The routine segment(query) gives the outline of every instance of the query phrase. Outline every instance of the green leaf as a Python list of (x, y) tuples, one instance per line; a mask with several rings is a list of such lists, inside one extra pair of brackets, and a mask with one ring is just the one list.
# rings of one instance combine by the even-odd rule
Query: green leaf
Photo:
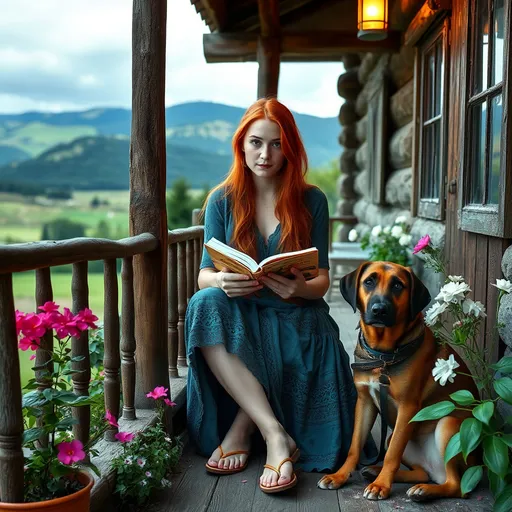
[(512, 372), (512, 357), (508, 356), (510, 357), (504, 357), (497, 362), (497, 363), (490, 365), (491, 368), (496, 370), (503, 374), (511, 374)]
[(483, 470), (482, 466), (474, 466), (467, 469), (464, 474), (461, 481), (461, 492), (463, 496), (470, 492), (477, 486), (481, 479), (483, 475)]
[(443, 401), (421, 409), (409, 422), (418, 421), (422, 421), (442, 418), (455, 410), (455, 403), (448, 401)]
[(510, 512), (512, 509), (512, 485), (508, 485), (497, 497), (494, 505), (493, 512)]
[[(504, 434), (506, 435), (502, 435), (500, 439), (510, 448), (512, 448), (512, 434)], [(512, 468), (510, 468), (511, 469), (512, 471)]]
[(482, 432), (482, 423), (476, 419), (472, 418), (468, 418), (463, 421), (460, 430), (460, 442), (462, 451), (464, 458), (465, 462), (469, 453), (470, 453), (480, 444)]
[(71, 417), (68, 417), (59, 422), (55, 425), (55, 429), (60, 431), (64, 431), (69, 430), (71, 426), (79, 423), (80, 422), (76, 419)]
[(70, 359), (71, 362), (79, 362), (85, 360), (85, 356), (75, 356)]
[(446, 465), (449, 460), (460, 453), (461, 453), (460, 432), (453, 435), (447, 445), (445, 452), (444, 461)]
[(39, 407), (47, 403), (47, 400), (40, 391), (37, 390), (24, 394), (22, 400), (22, 407)]
[(508, 447), (498, 436), (489, 436), (484, 439), (483, 444), (484, 451), (483, 458), (484, 464), (492, 471), (502, 478), (504, 478), (507, 472), (509, 460)]
[(42, 436), (44, 432), (42, 428), (36, 427), (37, 428), (32, 428), (28, 429), (23, 432), (23, 438), (22, 443), (24, 444), (32, 442), (38, 439)]
[(493, 385), (495, 390), (500, 397), (508, 403), (512, 405), (512, 378), (508, 377), (504, 377), (494, 381)]
[(473, 416), (478, 420), (487, 425), (489, 425), (489, 422), (494, 412), (494, 402), (490, 401), (486, 401), (474, 408), (472, 412)]
[(475, 400), (474, 396), (473, 395), (470, 391), (466, 390), (460, 390), (456, 392), (451, 394), (450, 393), (450, 398), (457, 403), (461, 405), (468, 405), (472, 404)]
[(506, 482), (502, 478), (492, 471), (488, 470), (487, 474), (489, 482), (489, 486), (492, 493), (495, 498), (501, 493), (506, 486)]

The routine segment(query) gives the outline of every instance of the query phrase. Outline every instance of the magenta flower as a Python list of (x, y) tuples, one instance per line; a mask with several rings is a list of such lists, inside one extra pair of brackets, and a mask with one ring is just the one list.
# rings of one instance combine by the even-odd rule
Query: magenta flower
[(419, 240), (413, 250), (413, 254), (418, 254), (416, 253), (420, 252), (428, 246), (429, 246), (431, 239), (429, 235), (427, 234)]
[(116, 439), (120, 441), (118, 442), (125, 443), (129, 442), (133, 440), (135, 436), (135, 434), (127, 432), (118, 432), (115, 436)]
[(78, 327), (76, 318), (68, 308), (64, 308), (64, 312), (57, 320), (53, 327), (56, 330), (58, 339), (62, 339), (70, 335), (75, 337), (79, 336), (81, 331)]
[(153, 391), (149, 392), (146, 396), (149, 398), (158, 399), (163, 397), (167, 397), (168, 388), (164, 388), (163, 386), (156, 386)]
[(98, 317), (92, 313), (92, 312), (89, 308), (85, 308), (78, 313), (75, 317), (76, 322), (79, 329), (83, 331), (89, 329), (89, 328), (93, 329), (97, 329), (97, 325), (94, 322), (98, 320)]
[(39, 315), (32, 313), (28, 313), (24, 315), (21, 312), (16, 319), (16, 326), (18, 334), (21, 332), (24, 336), (33, 339), (39, 339), (45, 334), (47, 329)]
[(34, 351), (35, 350), (40, 347), (40, 340), (38, 339), (33, 339), (29, 337), (24, 337), (26, 338), (23, 338), (19, 341), (18, 346), (20, 350), (25, 351), (29, 349)]
[(111, 426), (113, 426), (117, 428), (119, 428), (119, 425), (116, 418), (110, 411), (111, 410), (107, 410), (105, 416), (105, 418)]
[(58, 453), (57, 457), (59, 461), (63, 464), (68, 465), (85, 459), (86, 455), (83, 449), (83, 444), (78, 440), (74, 440), (70, 442), (62, 442), (57, 445)]
[(173, 402), (167, 398), (164, 398), (164, 402), (167, 406), (172, 407), (176, 406), (176, 403)]
[(60, 306), (55, 303), (56, 302), (51, 301), (47, 301), (43, 306), (39, 306), (38, 310), (39, 309), (45, 312), (49, 313), (53, 312), (57, 312)]
[(31, 361), (35, 359), (36, 357), (36, 355), (34, 354), (30, 356), (29, 360)]

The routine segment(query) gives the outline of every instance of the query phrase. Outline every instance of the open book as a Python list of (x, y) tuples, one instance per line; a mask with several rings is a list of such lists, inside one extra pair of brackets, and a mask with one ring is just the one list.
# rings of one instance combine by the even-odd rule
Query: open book
[(288, 278), (294, 277), (290, 270), (293, 266), (302, 272), (306, 280), (314, 278), (318, 275), (318, 251), (316, 247), (298, 251), (279, 254), (266, 258), (258, 264), (253, 258), (221, 242), (214, 238), (212, 238), (204, 245), (213, 262), (216, 269), (219, 270), (226, 268), (235, 273), (248, 275), (257, 280), (260, 276), (271, 272)]

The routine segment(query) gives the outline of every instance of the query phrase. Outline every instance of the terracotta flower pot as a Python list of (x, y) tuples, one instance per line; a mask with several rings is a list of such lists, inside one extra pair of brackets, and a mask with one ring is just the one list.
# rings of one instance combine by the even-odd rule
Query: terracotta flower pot
[(0, 512), (6, 512), (17, 511), (30, 512), (34, 511), (41, 512), (89, 512), (90, 504), (90, 493), (94, 482), (92, 477), (88, 474), (84, 472), (78, 472), (74, 477), (85, 486), (77, 492), (67, 496), (41, 502), (25, 503), (6, 503), (0, 502)]

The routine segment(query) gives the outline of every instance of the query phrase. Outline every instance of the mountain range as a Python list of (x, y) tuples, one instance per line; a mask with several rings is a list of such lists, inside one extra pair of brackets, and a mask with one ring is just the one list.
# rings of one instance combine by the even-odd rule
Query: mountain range
[[(66, 186), (76, 189), (128, 189), (129, 143), (131, 111), (127, 109), (113, 108), (97, 108), (80, 112), (53, 113), (31, 112), (23, 114), (0, 114), (0, 182), (29, 182), (51, 187)], [(180, 177), (186, 177), (192, 186), (213, 185), (221, 180), (229, 168), (231, 161), (231, 137), (244, 112), (243, 108), (208, 102), (190, 102), (166, 108), (167, 170), (168, 184)], [(321, 167), (339, 156), (341, 149), (338, 142), (340, 127), (337, 118), (322, 118), (301, 114), (294, 114), (308, 153), (311, 167)]]

